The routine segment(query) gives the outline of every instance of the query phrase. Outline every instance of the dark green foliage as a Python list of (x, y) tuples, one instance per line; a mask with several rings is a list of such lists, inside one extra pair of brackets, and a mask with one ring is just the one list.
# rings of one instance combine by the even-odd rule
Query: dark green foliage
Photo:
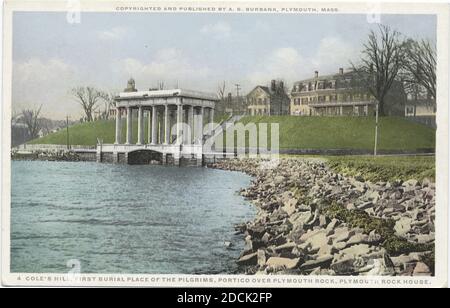
[(395, 236), (390, 236), (383, 242), (383, 246), (391, 256), (397, 256), (403, 254), (407, 254), (413, 252), (423, 252), (432, 250), (435, 244), (425, 244), (413, 243), (406, 240), (406, 239)]
[(334, 203), (323, 209), (324, 214), (330, 219), (335, 218), (346, 223), (353, 228), (360, 228), (364, 230), (364, 233), (368, 234), (373, 231), (374, 231), (381, 236), (381, 246), (385, 248), (389, 255), (396, 256), (413, 252), (424, 252), (434, 249), (434, 244), (423, 244), (413, 243), (395, 235), (394, 227), (395, 225), (395, 221), (391, 219), (384, 219), (373, 217), (361, 210), (347, 210), (342, 206)]
[(363, 229), (364, 233), (368, 234), (374, 230), (378, 234), (383, 238), (387, 238), (393, 235), (394, 231), (395, 221), (388, 219), (384, 219), (372, 217), (364, 211), (360, 210), (348, 210), (342, 206), (337, 204), (338, 203), (334, 203), (324, 209), (324, 214), (331, 219), (335, 218), (343, 222), (347, 223), (350, 227)]

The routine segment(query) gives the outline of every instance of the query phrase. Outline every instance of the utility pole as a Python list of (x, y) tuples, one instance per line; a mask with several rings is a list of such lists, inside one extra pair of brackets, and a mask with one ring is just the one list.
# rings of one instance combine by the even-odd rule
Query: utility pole
[(234, 105), (240, 109), (241, 108), (241, 104), (239, 96), (239, 92), (241, 88), (240, 89), (240, 84), (235, 84), (236, 90), (236, 104), (232, 104)]
[(376, 106), (376, 113), (375, 118), (376, 122), (375, 129), (375, 135), (374, 152), (374, 156), (378, 155), (377, 154), (377, 150), (378, 136), (378, 124), (379, 108), (379, 104), (377, 99)]
[(67, 150), (71, 149), (70, 148), (69, 139), (69, 121), (68, 117), (69, 118), (67, 114), (66, 119), (66, 129), (67, 145)]
[(236, 90), (236, 94), (239, 99), (239, 92), (241, 88), (240, 89), (240, 84), (235, 84)]

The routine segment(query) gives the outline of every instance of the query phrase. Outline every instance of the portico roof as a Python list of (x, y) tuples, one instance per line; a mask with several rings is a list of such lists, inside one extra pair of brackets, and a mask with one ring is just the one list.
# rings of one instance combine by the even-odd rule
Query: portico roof
[(211, 93), (191, 90), (183, 89), (169, 89), (167, 90), (157, 90), (147, 91), (125, 92), (121, 92), (115, 99), (116, 101), (125, 100), (145, 99), (148, 98), (160, 98), (179, 97), (196, 99), (214, 101), (219, 101), (218, 95)]

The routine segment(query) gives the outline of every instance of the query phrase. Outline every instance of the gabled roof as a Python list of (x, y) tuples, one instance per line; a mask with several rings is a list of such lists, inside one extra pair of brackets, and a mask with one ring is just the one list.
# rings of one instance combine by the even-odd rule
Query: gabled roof
[(250, 91), (247, 95), (249, 95), (255, 91), (255, 90), (259, 88), (263, 90), (266, 94), (270, 95), (272, 94), (269, 88), (270, 87), (258, 85)]
[(268, 86), (264, 86), (258, 85), (256, 87), (247, 94), (247, 96), (254, 92), (255, 90), (259, 88), (261, 89), (267, 94), (271, 96), (283, 96), (288, 99), (289, 99), (289, 97), (285, 91), (279, 92), (275, 92), (271, 90)]

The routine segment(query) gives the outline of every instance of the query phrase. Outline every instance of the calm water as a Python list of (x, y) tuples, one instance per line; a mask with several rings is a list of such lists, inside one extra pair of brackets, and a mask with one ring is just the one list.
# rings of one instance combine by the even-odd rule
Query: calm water
[[(42, 272), (59, 273), (68, 271), (67, 260), (79, 259), (82, 273), (231, 273), (236, 269), (235, 261), (243, 247), (243, 238), (234, 234), (233, 224), (250, 220), (255, 210), (235, 192), (239, 189), (249, 184), (250, 178), (242, 174), (202, 168), (184, 168), (160, 166), (138, 166), (68, 162), (12, 161), (11, 257), (11, 272)], [(234, 245), (231, 249), (224, 246), (224, 241), (231, 241)]]

